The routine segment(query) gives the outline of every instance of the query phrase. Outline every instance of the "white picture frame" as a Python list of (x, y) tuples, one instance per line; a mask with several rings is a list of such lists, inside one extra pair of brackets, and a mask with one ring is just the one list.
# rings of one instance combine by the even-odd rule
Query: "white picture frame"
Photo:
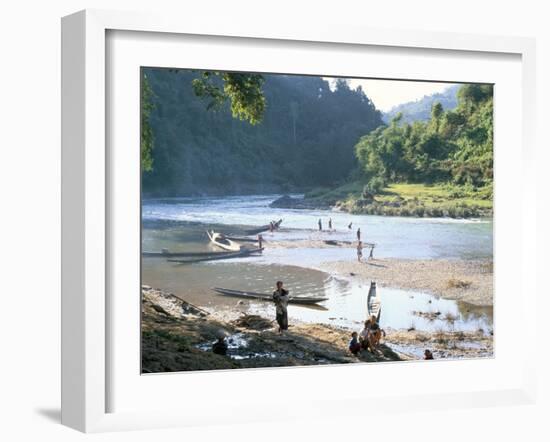
[[(139, 13), (86, 10), (63, 18), (62, 25), (62, 353), (62, 424), (87, 432), (206, 424), (212, 419), (224, 419), (197, 403), (194, 411), (172, 408), (113, 411), (109, 404), (109, 394), (112, 388), (109, 373), (112, 357), (108, 337), (113, 318), (110, 311), (108, 270), (110, 257), (109, 248), (114, 230), (108, 228), (113, 209), (109, 183), (112, 171), (109, 161), (107, 122), (109, 89), (106, 76), (109, 51), (106, 37), (109, 32), (130, 32), (153, 33), (157, 36), (213, 36), (223, 39), (247, 39), (286, 43), (337, 44), (340, 48), (355, 47), (400, 48), (404, 51), (418, 49), (445, 52), (512, 55), (521, 58), (521, 101), (522, 107), (520, 147), (522, 187), (518, 189), (522, 210), (517, 213), (518, 239), (521, 246), (517, 260), (521, 265), (520, 295), (512, 293), (524, 312), (536, 304), (535, 267), (529, 264), (536, 254), (535, 221), (536, 196), (533, 191), (535, 176), (534, 110), (535, 94), (535, 45), (533, 39), (408, 31), (393, 31), (318, 24), (296, 27), (280, 27), (275, 24), (242, 22), (211, 22), (208, 17), (179, 18)], [(485, 389), (479, 387), (454, 393), (402, 394), (395, 392), (376, 398), (381, 410), (389, 412), (410, 409), (425, 409), (531, 403), (535, 400), (535, 361), (525, 360), (507, 385)], [(359, 398), (330, 393), (324, 401), (314, 397), (308, 402), (311, 407), (305, 416), (353, 413)], [(265, 407), (237, 403), (234, 410), (241, 409), (242, 420), (273, 420), (273, 415), (266, 400)], [(243, 380), (247, 370), (240, 373), (204, 373), (193, 375), (195, 381), (219, 380), (229, 376)], [(535, 323), (531, 320), (526, 326), (525, 352), (535, 347)], [(287, 380), (293, 377), (303, 379), (303, 369), (279, 370)], [(296, 416), (290, 406), (288, 412), (277, 414), (277, 419)], [(428, 369), (436, 377), (438, 368), (434, 365)], [(162, 382), (165, 387), (171, 380), (165, 375)]]

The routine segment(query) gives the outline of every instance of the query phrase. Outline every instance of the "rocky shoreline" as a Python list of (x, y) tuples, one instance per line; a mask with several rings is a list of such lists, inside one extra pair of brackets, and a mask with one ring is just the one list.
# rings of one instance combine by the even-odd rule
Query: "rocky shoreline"
[[(236, 319), (226, 320), (223, 316), (191, 304), (176, 296), (159, 289), (142, 286), (142, 373), (150, 373), (203, 370), (341, 364), (353, 363), (405, 361), (422, 359), (423, 348), (430, 348), (436, 359), (482, 357), (492, 357), (492, 337), (485, 335), (481, 332), (460, 332), (442, 331), (430, 333), (413, 330), (386, 330), (387, 335), (376, 353), (364, 351), (357, 357), (352, 355), (347, 348), (352, 330), (321, 324), (296, 323), (290, 325), (289, 331), (282, 336), (277, 334), (273, 319), (255, 315), (242, 314)], [(221, 334), (225, 335), (229, 347), (227, 355), (214, 354), (211, 346)]]

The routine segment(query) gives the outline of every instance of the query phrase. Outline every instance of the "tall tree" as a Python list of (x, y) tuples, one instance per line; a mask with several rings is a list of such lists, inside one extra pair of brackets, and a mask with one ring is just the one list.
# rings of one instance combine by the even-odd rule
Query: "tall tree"
[(330, 186), (345, 180), (357, 166), (354, 147), (360, 136), (381, 125), (381, 116), (362, 90), (353, 90), (343, 85), (338, 91), (321, 77), (282, 75), (263, 75), (261, 90), (265, 105), (261, 120), (255, 124), (234, 117), (232, 104), (229, 98), (212, 99), (225, 91), (223, 78), (207, 75), (208, 81), (217, 88), (197, 97), (195, 80), (204, 81), (204, 73), (200, 71), (155, 69), (149, 68), (144, 70), (153, 91), (153, 107), (149, 119), (155, 139), (155, 148), (152, 152), (154, 163), (153, 170), (143, 174), (143, 191), (150, 195), (185, 195), (197, 193), (234, 193), (286, 191), (306, 189), (315, 186)]
[(452, 182), (463, 185), (480, 186), (492, 184), (493, 164), (493, 108), (492, 85), (463, 85), (458, 91), (458, 105), (456, 109), (445, 111), (440, 103), (435, 103), (432, 108), (430, 121), (401, 125), (402, 114), (398, 114), (387, 127), (382, 127), (361, 138), (356, 147), (356, 153), (364, 176), (367, 180), (380, 179), (386, 182), (404, 181), (421, 182)]
[(150, 123), (150, 117), (151, 113), (154, 108), (153, 99), (153, 93), (150, 85), (147, 76), (143, 74), (140, 87), (141, 118), (140, 123), (141, 132), (140, 141), (141, 163), (143, 171), (151, 171), (153, 166), (153, 156), (152, 152), (154, 144), (153, 132)]

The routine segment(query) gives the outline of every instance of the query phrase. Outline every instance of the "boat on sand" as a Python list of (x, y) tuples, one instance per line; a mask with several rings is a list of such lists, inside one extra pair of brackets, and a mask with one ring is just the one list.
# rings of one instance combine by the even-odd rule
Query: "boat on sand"
[(237, 252), (241, 251), (241, 245), (240, 245), (234, 241), (229, 239), (224, 235), (222, 233), (218, 233), (213, 231), (206, 231), (209, 238), (212, 243), (221, 248), (233, 252)]
[[(216, 288), (211, 289), (222, 295), (229, 296), (252, 299), (273, 302), (273, 298), (271, 294), (253, 292), (249, 291), (245, 291), (222, 288), (214, 287)], [(309, 305), (310, 304), (316, 304), (325, 301), (329, 298), (324, 297), (310, 296), (289, 296), (289, 303)]]
[[(271, 224), (269, 224), (253, 229), (245, 230), (245, 234), (248, 235), (253, 235), (268, 231), (271, 229)], [(276, 222), (272, 222), (273, 227), (273, 230), (277, 230), (280, 226), (283, 220), (281, 219), (280, 219)]]
[(246, 248), (240, 251), (236, 252), (221, 252), (212, 254), (208, 254), (204, 256), (196, 258), (186, 259), (180, 259), (170, 258), (166, 261), (181, 264), (190, 264), (210, 261), (221, 260), (236, 258), (248, 257), (257, 256), (262, 253), (263, 249), (257, 248), (252, 249)]
[(172, 252), (163, 248), (160, 252), (148, 251), (143, 251), (141, 256), (148, 257), (158, 257), (181, 258), (201, 258), (213, 256), (231, 255), (235, 253), (230, 251), (218, 251), (196, 252)]
[(371, 281), (371, 283), (368, 294), (367, 299), (367, 317), (371, 318), (373, 315), (378, 323), (380, 321), (381, 309), (381, 299), (377, 291), (376, 281)]
[(254, 243), (258, 242), (258, 238), (257, 237), (243, 236), (239, 236), (227, 235), (226, 238), (233, 241), (241, 242)]

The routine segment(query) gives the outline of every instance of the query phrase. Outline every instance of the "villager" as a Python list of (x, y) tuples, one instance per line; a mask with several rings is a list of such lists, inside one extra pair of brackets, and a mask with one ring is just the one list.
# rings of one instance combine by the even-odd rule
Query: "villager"
[(279, 326), (279, 334), (281, 334), (288, 329), (288, 313), (287, 309), (288, 303), (288, 298), (289, 292), (283, 288), (283, 281), (277, 281), (276, 285), (276, 289), (273, 293), (273, 299), (275, 303), (276, 307), (276, 320)]
[(351, 336), (353, 338), (350, 340), (349, 347), (349, 351), (353, 354), (357, 356), (360, 353), (361, 347), (360, 343), (358, 341), (358, 336), (357, 332), (353, 332)]

